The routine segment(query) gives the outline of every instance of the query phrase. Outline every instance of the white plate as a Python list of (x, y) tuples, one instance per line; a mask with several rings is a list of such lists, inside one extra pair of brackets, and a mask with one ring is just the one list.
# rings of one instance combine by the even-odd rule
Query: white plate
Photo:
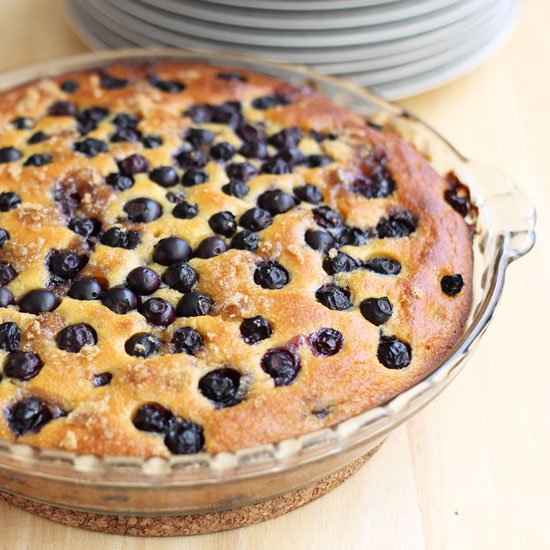
[[(391, 99), (412, 95), (440, 85), (457, 77), (476, 66), (501, 45), (510, 33), (517, 14), (519, 0), (508, 0), (507, 4), (500, 3), (492, 17), (485, 17), (492, 24), (483, 30), (484, 40), (475, 41), (464, 34), (464, 42), (473, 44), (472, 48), (460, 47), (448, 49), (448, 41), (444, 52), (434, 52), (432, 56), (421, 59), (417, 62), (395, 67), (384, 65), (385, 69), (378, 71), (344, 72), (337, 75), (361, 85), (368, 85)], [(113, 21), (94, 17), (93, 7), (88, 0), (66, 0), (65, 4), (67, 15), (76, 30), (91, 47), (98, 49), (132, 46), (138, 44), (156, 45), (160, 43), (149, 36), (137, 35), (118, 25)], [(322, 65), (324, 73), (330, 65), (334, 68), (337, 64)], [(98, 0), (93, 0), (96, 7)]]
[[(433, 46), (447, 42), (452, 37), (468, 33), (470, 28), (476, 24), (480, 18), (477, 12), (468, 17), (442, 28), (405, 39), (395, 40), (360, 47), (311, 49), (296, 48), (292, 50), (260, 47), (254, 48), (253, 53), (267, 58), (300, 64), (309, 63), (336, 63), (354, 61), (365, 61), (369, 59), (378, 59), (383, 56), (394, 55)], [(138, 20), (131, 19), (128, 15), (123, 14), (125, 25), (115, 19), (106, 17), (99, 0), (92, 3), (87, 0), (79, 0), (97, 21), (112, 32), (121, 34), (130, 40), (143, 44), (144, 37), (156, 44), (184, 48), (198, 48), (206, 50), (231, 50), (243, 53), (250, 53), (250, 48), (241, 44), (219, 42), (215, 40), (203, 40), (188, 36), (183, 33), (179, 34), (165, 30)], [(494, 0), (495, 4), (502, 0)]]
[(130, 0), (96, 0), (92, 3), (103, 13), (105, 18), (115, 20), (126, 27), (131, 26), (133, 21), (139, 19), (143, 22), (200, 39), (206, 39), (252, 46), (267, 46), (285, 48), (305, 47), (310, 48), (320, 48), (363, 45), (388, 40), (394, 40), (412, 36), (432, 30), (472, 14), (481, 15), (484, 9), (492, 5), (494, 0), (463, 0), (446, 10), (415, 18), (396, 24), (367, 26), (351, 30), (295, 31), (281, 29), (277, 32), (242, 28), (212, 22), (208, 24), (203, 22), (179, 19), (154, 12)]
[[(455, 61), (451, 64), (444, 65), (422, 74), (418, 74), (411, 78), (407, 78), (371, 87), (378, 93), (390, 100), (394, 100), (418, 94), (443, 85), (456, 79), (472, 70), (481, 64), (504, 44), (512, 32), (518, 19), (519, 5), (519, 0), (511, 0), (509, 13), (505, 22), (495, 36), (490, 39), (474, 54)], [(364, 81), (360, 78), (350, 78), (355, 84), (365, 85)]]
[(474, 56), (489, 42), (493, 40), (500, 32), (507, 19), (511, 0), (507, 0), (507, 2), (499, 4), (500, 10), (492, 24), (485, 33), (478, 35), (455, 46), (446, 49), (436, 55), (426, 57), (414, 62), (372, 71), (360, 71), (353, 73), (346, 72), (342, 73), (333, 73), (337, 76), (356, 82), (357, 77), (363, 79), (366, 85), (374, 88), (385, 83), (414, 78), (418, 75), (433, 71), (444, 66), (451, 66), (463, 59)]
[[(255, 0), (254, 5), (254, 9), (302, 11), (313, 10), (311, 11), (326, 10), (333, 10), (336, 1), (340, 9), (359, 8), (390, 4), (398, 2), (403, 0), (311, 0), (307, 1), (293, 0)], [(229, 6), (246, 8), (250, 6), (251, 0), (210, 0), (212, 3)]]
[[(210, 23), (220, 22), (226, 25), (264, 29), (306, 30), (307, 31), (333, 29), (340, 30), (356, 27), (377, 25), (397, 22), (449, 8), (452, 4), (458, 4), (464, 0), (403, 0), (392, 5), (343, 10), (338, 8), (339, 4), (335, 1), (333, 10), (316, 12), (259, 10), (254, 3), (250, 8), (237, 8), (213, 4), (207, 0), (138, 0), (137, 4), (142, 4), (152, 12), (182, 20), (194, 19)], [(111, 2), (118, 7), (120, 2)]]
[(459, 47), (465, 42), (470, 41), (481, 35), (490, 36), (502, 12), (502, 5), (497, 3), (490, 9), (485, 11), (482, 18), (470, 25), (464, 32), (449, 35), (443, 39), (419, 48), (410, 48), (393, 55), (385, 55), (348, 62), (326, 63), (315, 63), (310, 65), (316, 70), (325, 74), (334, 74), (353, 73), (380, 70), (411, 63), (430, 57), (434, 57), (452, 48)]

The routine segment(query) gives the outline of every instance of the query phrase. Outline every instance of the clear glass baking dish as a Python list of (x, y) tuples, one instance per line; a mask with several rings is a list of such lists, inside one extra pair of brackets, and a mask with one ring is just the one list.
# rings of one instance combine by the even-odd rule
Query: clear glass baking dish
[(245, 68), (273, 75), (295, 84), (310, 82), (342, 106), (392, 128), (400, 133), (428, 158), (442, 175), (452, 170), (470, 188), (472, 199), (479, 211), (474, 239), (474, 278), (473, 305), (464, 333), (445, 361), (429, 376), (387, 403), (328, 428), (274, 444), (211, 456), (207, 454), (146, 459), (136, 458), (83, 456), (68, 452), (42, 449), (0, 440), (0, 490), (42, 503), (93, 513), (141, 516), (196, 514), (239, 508), (281, 495), (313, 483), (345, 467), (375, 448), (390, 432), (436, 397), (460, 371), (487, 327), (502, 294), (506, 271), (510, 263), (528, 252), (535, 243), (535, 210), (523, 193), (503, 174), (467, 160), (433, 130), (397, 106), (386, 102), (368, 91), (336, 79), (323, 76), (303, 67), (292, 67), (232, 54), (211, 54), (162, 49), (158, 50), (129, 50), (81, 55), (14, 70), (0, 75), (0, 89), (4, 90), (34, 79), (117, 60), (142, 57), (184, 58)]

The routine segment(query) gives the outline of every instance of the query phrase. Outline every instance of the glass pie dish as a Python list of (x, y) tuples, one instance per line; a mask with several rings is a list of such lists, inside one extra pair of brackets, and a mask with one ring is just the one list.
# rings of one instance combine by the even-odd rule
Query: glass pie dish
[[(383, 405), (327, 428), (271, 445), (212, 455), (204, 453), (166, 458), (100, 457), (46, 449), (0, 440), (0, 491), (44, 505), (91, 514), (136, 517), (197, 517), (241, 509), (297, 492), (340, 472), (352, 472), (352, 466), (374, 451), (387, 434), (435, 398), (459, 372), (487, 327), (502, 294), (506, 270), (510, 263), (528, 252), (534, 244), (535, 211), (528, 200), (508, 178), (498, 172), (467, 160), (433, 130), (408, 113), (369, 92), (337, 79), (321, 76), (306, 68), (292, 67), (229, 54), (211, 54), (170, 50), (129, 50), (75, 56), (0, 74), (0, 89), (8, 89), (30, 80), (126, 59), (160, 57), (218, 63), (272, 75), (296, 85), (308, 82), (340, 105), (400, 134), (426, 156), (440, 174), (453, 173), (469, 187), (473, 204), (477, 209), (476, 229), (473, 239), (474, 264), (473, 305), (463, 334), (442, 364), (422, 381)], [(218, 523), (220, 529), (251, 523), (257, 515), (245, 521)], [(295, 499), (296, 506), (304, 502), (305, 497)]]

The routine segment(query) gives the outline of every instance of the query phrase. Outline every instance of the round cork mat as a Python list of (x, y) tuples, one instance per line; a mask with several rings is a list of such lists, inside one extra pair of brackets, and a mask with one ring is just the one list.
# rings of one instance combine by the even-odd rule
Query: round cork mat
[(308, 503), (322, 496), (339, 485), (358, 470), (379, 449), (380, 444), (369, 452), (340, 470), (310, 485), (274, 498), (240, 508), (217, 512), (188, 515), (150, 516), (123, 516), (89, 513), (61, 508), (36, 502), (0, 491), (0, 498), (7, 503), (47, 519), (73, 527), (113, 534), (149, 537), (163, 537), (202, 534), (238, 528), (270, 519), (284, 514)]

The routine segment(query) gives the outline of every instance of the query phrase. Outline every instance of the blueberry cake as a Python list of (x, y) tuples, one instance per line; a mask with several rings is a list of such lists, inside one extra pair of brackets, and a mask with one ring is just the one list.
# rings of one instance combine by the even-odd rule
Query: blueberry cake
[(116, 63), (34, 82), (0, 94), (0, 438), (36, 446), (103, 455), (153, 456), (228, 451), (277, 441), (329, 426), (389, 400), (433, 371), (459, 338), (471, 306), (472, 249), (467, 217), (471, 208), (466, 189), (457, 180), (441, 178), (418, 152), (396, 135), (337, 106), (309, 85), (298, 87), (246, 70), (159, 59)]

